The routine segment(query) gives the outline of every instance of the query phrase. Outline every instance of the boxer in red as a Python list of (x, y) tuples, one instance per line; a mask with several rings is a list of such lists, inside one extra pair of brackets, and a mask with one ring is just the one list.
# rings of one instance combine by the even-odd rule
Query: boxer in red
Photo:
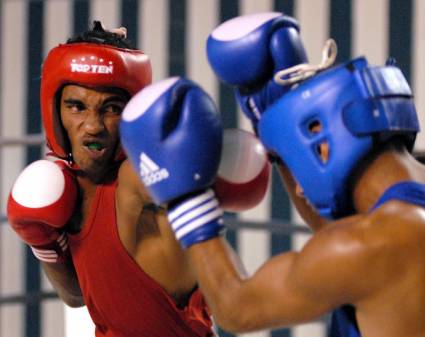
[[(106, 31), (96, 22), (94, 28), (52, 49), (44, 62), (41, 81), (41, 102), (42, 118), (48, 146), (55, 161), (39, 160), (29, 165), (18, 177), (12, 189), (8, 204), (8, 215), (12, 228), (32, 249), (61, 299), (72, 308), (86, 305), (96, 326), (96, 337), (147, 337), (158, 336), (197, 337), (213, 336), (211, 318), (196, 284), (196, 277), (187, 255), (179, 246), (167, 222), (165, 210), (154, 205), (121, 149), (118, 126), (123, 108), (132, 96), (151, 82), (151, 65), (147, 55), (131, 47), (125, 37), (125, 30)], [(155, 174), (154, 164), (145, 159), (146, 168)]]

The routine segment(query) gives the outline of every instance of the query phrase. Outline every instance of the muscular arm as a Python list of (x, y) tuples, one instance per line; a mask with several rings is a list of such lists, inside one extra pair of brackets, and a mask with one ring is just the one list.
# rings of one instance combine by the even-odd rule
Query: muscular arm
[(192, 246), (189, 250), (197, 271), (199, 284), (215, 319), (218, 324), (225, 329), (234, 332), (245, 332), (265, 328), (275, 327), (292, 324), (318, 317), (329, 309), (328, 307), (310, 307), (304, 311), (303, 307), (309, 304), (309, 300), (296, 297), (290, 283), (290, 271), (297, 255), (293, 253), (288, 253), (271, 259), (258, 270), (250, 279), (240, 273), (235, 263), (230, 257), (229, 247), (220, 239), (214, 239)]
[[(144, 204), (149, 203), (147, 192), (144, 189), (140, 179), (130, 164), (128, 159), (121, 164), (118, 177), (118, 185), (116, 197), (117, 217), (118, 228), (121, 240), (129, 253), (134, 257), (135, 257), (140, 237), (139, 232)], [(153, 227), (151, 231), (156, 231)]]
[[(238, 332), (296, 324), (318, 318), (327, 312), (343, 304), (354, 303), (378, 288), (382, 280), (382, 275), (377, 271), (372, 271), (370, 267), (379, 256), (373, 251), (369, 250), (361, 238), (362, 234), (330, 229), (325, 229), (316, 234), (300, 253), (291, 252), (279, 255), (269, 260), (251, 277), (247, 278), (239, 272), (228, 247), (222, 239), (218, 238), (194, 245), (188, 250), (197, 270), (199, 283), (215, 318), (218, 324), (227, 330)], [(367, 273), (369, 278), (358, 278)]]
[(165, 210), (154, 205), (139, 177), (127, 160), (121, 166), (119, 174), (119, 184), (116, 197), (118, 228), (121, 241), (128, 252), (143, 271), (154, 280), (178, 302), (185, 302), (188, 296), (196, 285), (196, 275), (190, 263), (187, 253), (180, 246), (176, 240), (167, 220)]
[(69, 258), (63, 263), (47, 263), (41, 262), (42, 267), (48, 278), (57, 292), (59, 297), (70, 307), (79, 307), (84, 306), (84, 302), (73, 263), (71, 258)]

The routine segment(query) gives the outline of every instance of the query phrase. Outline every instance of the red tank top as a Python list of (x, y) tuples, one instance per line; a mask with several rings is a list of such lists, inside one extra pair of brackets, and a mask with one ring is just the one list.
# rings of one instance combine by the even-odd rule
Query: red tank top
[(115, 203), (115, 193), (117, 182), (101, 186), (97, 188), (95, 197), (87, 220), (80, 234), (68, 236), (73, 259), (84, 299), (92, 319), (96, 326), (96, 337), (200, 337), (213, 336), (211, 329), (211, 321), (203, 298), (198, 289), (193, 293), (187, 306), (182, 309), (177, 308), (174, 301), (167, 292), (143, 271), (126, 251), (119, 238), (116, 220)]

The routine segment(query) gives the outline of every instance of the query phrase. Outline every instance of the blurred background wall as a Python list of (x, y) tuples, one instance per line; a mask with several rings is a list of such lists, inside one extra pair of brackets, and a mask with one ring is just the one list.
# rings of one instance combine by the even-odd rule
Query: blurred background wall
[[(30, 253), (5, 224), (5, 203), (13, 181), (24, 165), (44, 155), (44, 147), (36, 144), (42, 139), (39, 106), (40, 72), (42, 61), (49, 49), (76, 33), (84, 31), (94, 19), (102, 21), (106, 27), (127, 26), (130, 39), (151, 57), (155, 81), (173, 75), (184, 75), (198, 82), (214, 97), (222, 112), (225, 126), (250, 128), (236, 106), (231, 89), (217, 82), (208, 65), (205, 54), (205, 41), (210, 31), (221, 22), (238, 15), (268, 11), (282, 11), (297, 18), (301, 26), (301, 33), (311, 61), (320, 62), (322, 46), (328, 37), (333, 37), (339, 45), (338, 61), (365, 54), (372, 64), (383, 64), (389, 56), (395, 57), (414, 91), (422, 125), (424, 125), (425, 85), (420, 79), (425, 77), (425, 2), (421, 0), (46, 0), (0, 0), (0, 209), (1, 213), (0, 238), (0, 337), (32, 337), (93, 336), (93, 328), (84, 310), (67, 309), (51, 293), (51, 288), (41, 273), (37, 263)], [(304, 232), (270, 231), (270, 219), (282, 223), (301, 224), (301, 220), (291, 206), (275, 172), (269, 194), (258, 208), (239, 215), (238, 219), (262, 224), (265, 230), (251, 229), (230, 230), (227, 237), (240, 253), (249, 271), (253, 271), (270, 256), (289, 249), (299, 249), (310, 235)], [(274, 337), (324, 337), (327, 333), (325, 323), (318, 322), (293, 328), (247, 334), (239, 336)], [(420, 133), (416, 149), (423, 150), (425, 146), (424, 136)], [(15, 144), (24, 141), (35, 145), (25, 146)], [(39, 303), (40, 291), (46, 293)], [(221, 331), (220, 336), (232, 336)]]

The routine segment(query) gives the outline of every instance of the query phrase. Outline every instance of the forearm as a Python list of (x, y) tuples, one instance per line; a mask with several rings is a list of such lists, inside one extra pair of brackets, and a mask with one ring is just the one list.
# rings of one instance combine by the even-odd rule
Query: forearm
[(224, 240), (216, 238), (194, 245), (188, 249), (192, 262), (195, 266), (200, 288), (208, 303), (217, 324), (226, 330), (236, 333), (253, 331), (266, 328), (287, 326), (300, 323), (308, 320), (318, 318), (328, 309), (316, 304), (314, 297), (308, 296), (298, 286), (298, 278), (293, 272), (294, 264), (297, 258), (298, 254), (294, 252), (277, 255), (265, 263), (251, 277), (246, 277), (245, 273), (238, 267), (239, 262)]
[(246, 307), (248, 297), (244, 296), (245, 290), (244, 281), (247, 277), (246, 273), (239, 259), (223, 238), (220, 237), (191, 246), (188, 250), (191, 260), (195, 267), (197, 272), (199, 285), (203, 294), (205, 297), (215, 320), (222, 328), (234, 332), (238, 332), (251, 330), (250, 326), (251, 314), (253, 312)]
[[(78, 186), (74, 174), (63, 161), (53, 162), (46, 160), (39, 160), (32, 163), (23, 170), (16, 180), (8, 199), (7, 210), (9, 223), (13, 230), (17, 233), (21, 240), (30, 246), (35, 256), (41, 263), (50, 281), (57, 290), (60, 297), (71, 306), (82, 306), (81, 293), (75, 271), (69, 252), (67, 235), (63, 230), (73, 213), (76, 203), (78, 191)], [(38, 184), (28, 183), (34, 181)], [(34, 205), (34, 199), (38, 201)]]
[(43, 269), (47, 276), (49, 280), (57, 291), (58, 295), (68, 306), (73, 307), (80, 307), (84, 305), (84, 302), (79, 284), (75, 269), (71, 258), (69, 256), (64, 263), (49, 263), (41, 262)]

